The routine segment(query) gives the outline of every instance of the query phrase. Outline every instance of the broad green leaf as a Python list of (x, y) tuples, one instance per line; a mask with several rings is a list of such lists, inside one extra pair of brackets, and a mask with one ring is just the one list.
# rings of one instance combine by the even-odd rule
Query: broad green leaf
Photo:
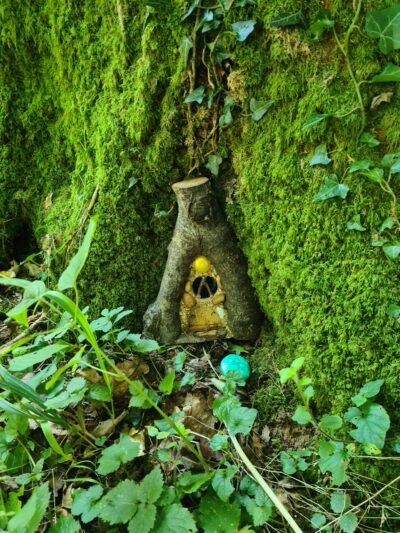
[(199, 4), (200, 2), (200, 0), (192, 0), (192, 1), (188, 9), (185, 13), (181, 18), (181, 21), (183, 21), (187, 18), (189, 17)]
[(160, 467), (156, 466), (150, 473), (146, 475), (140, 483), (139, 488), (139, 500), (143, 503), (153, 504), (157, 501), (161, 494), (163, 487), (163, 478)]
[(341, 514), (349, 508), (350, 504), (350, 497), (346, 492), (342, 491), (343, 492), (335, 492), (331, 494), (330, 501), (330, 505), (333, 512)]
[(363, 394), (364, 396), (368, 398), (372, 398), (379, 394), (381, 388), (384, 383), (384, 379), (380, 379), (366, 383), (360, 390), (359, 393)]
[(209, 440), (210, 447), (213, 451), (217, 451), (228, 448), (228, 435), (222, 434), (216, 434)]
[(138, 353), (145, 353), (158, 350), (161, 346), (155, 340), (144, 338), (140, 338), (141, 335), (129, 334), (123, 342), (130, 347), (134, 351)]
[(292, 378), (296, 375), (296, 371), (295, 369), (291, 367), (287, 367), (280, 370), (279, 369), (280, 382), (283, 384), (285, 384), (288, 380)]
[(217, 154), (211, 154), (208, 159), (208, 161), (205, 165), (205, 169), (206, 167), (214, 176), (218, 176), (219, 172), (219, 168), (223, 160), (221, 156)]
[(34, 489), (29, 499), (11, 519), (8, 524), (7, 532), (12, 533), (34, 533), (39, 530), (40, 524), (46, 512), (50, 499), (50, 493), (48, 485), (48, 482), (47, 482)]
[(292, 368), (297, 371), (301, 369), (303, 367), (305, 360), (305, 358), (303, 357), (299, 357), (295, 359), (294, 359), (291, 364), (291, 368)]
[(14, 320), (25, 327), (29, 326), (28, 318), (27, 314), (28, 308), (35, 304), (37, 301), (36, 297), (35, 299), (23, 299), (19, 304), (6, 313), (8, 317)]
[(319, 529), (326, 524), (327, 518), (326, 520), (326, 516), (320, 513), (314, 513), (311, 517), (311, 527), (314, 529)]
[(273, 506), (272, 502), (268, 498), (260, 505), (255, 498), (252, 498), (246, 495), (241, 497), (240, 498), (241, 503), (245, 508), (247, 512), (251, 517), (254, 525), (256, 527), (264, 525), (269, 519), (271, 517), (273, 510)]
[(98, 217), (96, 215), (90, 219), (87, 231), (80, 247), (75, 255), (70, 261), (67, 267), (61, 275), (58, 282), (58, 289), (61, 291), (72, 288), (75, 286), (78, 276), (84, 265), (89, 253), (90, 247), (96, 228)]
[(390, 259), (395, 260), (399, 257), (400, 253), (400, 241), (392, 241), (383, 245), (383, 250), (386, 256)]
[(184, 103), (191, 103), (196, 102), (199, 104), (201, 104), (204, 98), (205, 94), (205, 87), (201, 85), (193, 90), (189, 95), (185, 98)]
[(45, 403), (47, 408), (54, 409), (65, 409), (68, 405), (79, 402), (82, 400), (87, 389), (87, 385), (85, 379), (82, 377), (74, 377), (68, 384), (65, 391), (64, 390), (56, 396), (47, 399)]
[(337, 430), (341, 428), (343, 424), (343, 421), (341, 417), (337, 415), (324, 415), (321, 419), (319, 423), (320, 428), (324, 431), (333, 431)]
[(72, 345), (63, 341), (59, 341), (54, 344), (40, 348), (25, 355), (19, 356), (14, 358), (10, 360), (9, 369), (14, 372), (25, 370), (30, 367), (34, 365), (38, 364), (50, 358), (55, 354), (63, 351), (65, 353), (71, 350), (73, 347)]
[(95, 485), (86, 490), (82, 489), (74, 490), (71, 511), (74, 516), (81, 515), (81, 521), (84, 523), (88, 523), (98, 516), (99, 507), (96, 505), (103, 493), (103, 488), (99, 485)]
[(102, 451), (98, 466), (96, 470), (99, 475), (106, 475), (119, 469), (121, 465), (126, 463), (136, 458), (139, 454), (140, 448), (139, 443), (135, 441), (127, 435), (121, 433), (119, 442), (112, 445)]
[(295, 13), (281, 12), (277, 15), (272, 18), (269, 24), (273, 27), (279, 27), (300, 26), (306, 29), (306, 21), (304, 15), (300, 11)]
[(224, 416), (222, 420), (226, 425), (230, 433), (234, 435), (240, 433), (247, 436), (250, 432), (254, 422), (257, 415), (257, 411), (258, 410), (241, 406), (232, 409), (229, 413)]
[(309, 402), (312, 397), (313, 397), (315, 392), (313, 386), (311, 385), (309, 385), (304, 391), (303, 393), (307, 401)]
[(250, 109), (252, 113), (252, 120), (255, 121), (259, 121), (273, 104), (274, 102), (271, 100), (259, 100), (259, 101), (253, 98), (250, 101)]
[(381, 73), (377, 74), (371, 80), (371, 82), (400, 82), (400, 67), (392, 63), (388, 63), (384, 68)]
[(379, 39), (378, 47), (385, 54), (400, 48), (400, 4), (396, 4), (390, 7), (378, 10), (367, 12), (366, 17), (365, 30), (368, 36)]
[(297, 472), (297, 467), (295, 459), (287, 452), (281, 452), (280, 455), (280, 460), (282, 467), (283, 472), (288, 475), (291, 475)]
[(318, 453), (320, 457), (318, 465), (322, 473), (331, 472), (332, 474), (332, 484), (334, 485), (341, 486), (347, 479), (346, 470), (348, 462), (348, 458), (346, 453), (344, 450), (344, 446), (343, 442), (334, 442), (321, 442), (319, 448)]
[(132, 518), (138, 509), (139, 491), (138, 487), (133, 480), (124, 480), (117, 485), (112, 489), (97, 503), (98, 507), (98, 516), (104, 521), (112, 525), (115, 524), (126, 523)]
[(212, 53), (212, 57), (215, 64), (220, 64), (227, 59), (230, 58), (230, 54), (225, 51), (222, 46), (220, 42), (219, 40), (214, 46), (210, 48)]
[(366, 228), (362, 226), (361, 222), (361, 218), (360, 214), (359, 214), (352, 216), (352, 219), (347, 222), (346, 226), (348, 230), (352, 230), (361, 231), (361, 232), (366, 231)]
[(235, 489), (232, 484), (232, 480), (235, 475), (238, 471), (237, 467), (233, 465), (227, 465), (227, 468), (219, 468), (212, 479), (212, 486), (214, 490), (219, 497), (222, 501), (227, 502), (229, 498)]
[(296, 422), (301, 425), (305, 425), (311, 422), (312, 421), (312, 417), (310, 411), (304, 406), (298, 406), (294, 414), (291, 418)]
[(400, 160), (400, 152), (396, 152), (398, 153), (385, 154), (382, 159), (381, 161), (381, 165), (388, 168), (391, 167)]
[(169, 394), (172, 392), (175, 378), (175, 370), (172, 370), (162, 379), (158, 386), (159, 390), (164, 393)]
[(339, 182), (336, 174), (330, 174), (324, 178), (324, 183), (318, 192), (314, 195), (313, 200), (314, 202), (319, 201), (323, 201), (331, 198), (338, 197), (342, 199), (345, 199), (349, 190), (348, 186), (344, 184)]
[(328, 157), (326, 144), (321, 144), (315, 148), (314, 152), (310, 161), (310, 166), (319, 165), (317, 164), (325, 165), (329, 164), (332, 160)]
[(395, 304), (390, 304), (387, 309), (387, 311), (386, 311), (389, 316), (393, 318), (399, 318), (400, 316), (400, 306), (399, 306)]
[(392, 448), (394, 452), (399, 454), (400, 452), (400, 435), (398, 435), (395, 439), (392, 444)]
[(375, 235), (373, 239), (371, 242), (371, 246), (374, 247), (383, 247), (388, 241), (388, 239), (381, 237), (375, 237)]
[(369, 444), (373, 444), (382, 450), (385, 441), (386, 433), (390, 426), (390, 419), (385, 409), (381, 405), (369, 402), (360, 407), (360, 414), (351, 418), (351, 423), (355, 425), (357, 429), (350, 431), (350, 434), (357, 442)]
[(81, 525), (70, 515), (65, 516), (61, 516), (57, 518), (57, 522), (50, 527), (47, 533), (79, 533), (81, 530)]
[(236, 502), (231, 504), (225, 503), (214, 493), (210, 491), (202, 497), (198, 511), (198, 519), (200, 526), (204, 529), (204, 533), (233, 533), (238, 529), (240, 518), (240, 509)]
[(313, 22), (308, 29), (308, 33), (311, 35), (313, 40), (315, 41), (319, 40), (325, 31), (326, 30), (331, 28), (334, 26), (334, 22), (332, 18), (330, 13), (325, 9), (321, 9), (317, 15), (316, 19)]
[(156, 509), (155, 505), (151, 504), (139, 504), (137, 511), (133, 517), (130, 521), (128, 525), (128, 533), (149, 533), (152, 529), (154, 525), (156, 517)]
[(307, 470), (310, 465), (304, 460), (304, 457), (309, 457), (311, 454), (311, 452), (307, 450), (297, 450), (293, 451), (281, 452), (280, 456), (280, 460), (282, 465), (283, 472), (288, 475), (291, 475), (299, 471), (303, 472)]
[(379, 230), (379, 233), (382, 233), (384, 230), (393, 228), (393, 227), (395, 223), (394, 219), (390, 217), (387, 217), (383, 222)]
[(229, 416), (229, 413), (235, 408), (240, 407), (240, 403), (239, 399), (235, 396), (222, 396), (215, 399), (212, 405), (214, 415), (221, 420), (224, 420), (225, 417)]
[(381, 143), (380, 142), (375, 136), (368, 132), (363, 132), (360, 137), (360, 141), (362, 144), (366, 144), (368, 147), (372, 148), (377, 146)]
[(382, 168), (376, 167), (376, 168), (364, 170), (359, 171), (359, 174), (366, 177), (370, 180), (376, 183), (383, 183), (384, 181), (384, 172)]
[(214, 476), (214, 472), (210, 472), (195, 474), (188, 471), (181, 474), (178, 478), (175, 486), (178, 491), (184, 494), (190, 494), (197, 491), (203, 486), (209, 483), (213, 476)]
[(178, 504), (174, 504), (164, 507), (157, 517), (153, 533), (193, 533), (197, 531), (197, 528), (192, 515), (189, 510)]
[(362, 170), (366, 170), (370, 168), (370, 166), (374, 163), (370, 160), (358, 160), (360, 161), (356, 161), (352, 162), (348, 168), (348, 173), (353, 173)]
[(191, 37), (192, 36), (184, 36), (182, 39), (180, 49), (181, 54), (182, 58), (182, 67), (184, 70), (187, 66), (190, 51), (193, 47), (193, 41)]
[(357, 530), (358, 520), (356, 514), (353, 512), (349, 512), (344, 515), (342, 515), (339, 519), (339, 525), (341, 530), (345, 533), (353, 533)]
[(187, 355), (185, 351), (179, 351), (175, 356), (173, 362), (173, 366), (176, 373), (182, 372), (184, 363), (186, 359)]
[(237, 41), (242, 42), (246, 40), (249, 35), (253, 32), (256, 21), (254, 20), (248, 20), (244, 21), (239, 21), (230, 25), (235, 33), (236, 33), (236, 37)]
[(309, 129), (319, 123), (323, 121), (327, 118), (332, 116), (331, 112), (326, 114), (315, 114), (310, 116), (303, 125), (301, 129), (303, 130), (301, 131), (305, 131)]

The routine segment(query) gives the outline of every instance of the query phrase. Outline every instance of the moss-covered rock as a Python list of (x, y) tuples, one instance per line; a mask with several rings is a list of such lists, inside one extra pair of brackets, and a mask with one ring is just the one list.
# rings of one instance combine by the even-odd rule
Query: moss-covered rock
[[(271, 28), (268, 21), (280, 12), (302, 10), (311, 21), (323, 4), (317, 0), (261, 0), (240, 10), (240, 17), (257, 19), (256, 29), (244, 43), (226, 42), (231, 49), (230, 93), (236, 103), (233, 125), (221, 132), (219, 150), (226, 157), (214, 186), (226, 200), (227, 212), (248, 258), (250, 275), (270, 325), (268, 347), (258, 349), (259, 370), (272, 349), (278, 365), (284, 365), (297, 356), (304, 355), (317, 384), (317, 399), (321, 407), (339, 409), (358, 386), (372, 378), (383, 377), (388, 401), (398, 397), (400, 383), (397, 350), (400, 338), (397, 324), (385, 314), (388, 304), (400, 301), (398, 264), (386, 259), (380, 249), (370, 247), (371, 235), (389, 212), (388, 198), (376, 185), (349, 174), (343, 178), (351, 190), (345, 200), (333, 199), (318, 203), (311, 201), (327, 172), (335, 172), (341, 179), (350, 160), (379, 157), (400, 148), (399, 91), (396, 86), (361, 85), (367, 110), (372, 98), (384, 90), (394, 92), (390, 103), (368, 112), (368, 131), (373, 131), (382, 143), (374, 150), (357, 142), (361, 119), (357, 106), (357, 98), (342, 56), (331, 31), (314, 43), (303, 28)], [(0, 184), (0, 261), (12, 258), (14, 237), (31, 230), (37, 242), (52, 252), (54, 272), (60, 269), (81, 237), (74, 233), (83, 219), (97, 184), (99, 190), (94, 209), (100, 216), (99, 228), (82, 279), (83, 296), (93, 309), (123, 305), (135, 309), (134, 327), (139, 328), (144, 310), (157, 294), (176, 211), (170, 184), (186, 176), (190, 163), (186, 154), (187, 128), (183, 92), (186, 87), (179, 47), (183, 36), (191, 32), (192, 20), (181, 21), (185, 0), (168, 3), (169, 9), (149, 14), (141, 0), (94, 1), (50, 0), (15, 4), (4, 0), (1, 11), (0, 137), (1, 141)], [(357, 29), (351, 35), (350, 57), (357, 80), (368, 79), (387, 62), (371, 39)], [(353, 18), (352, 2), (336, 0), (329, 3), (340, 40)], [(326, 143), (333, 162), (329, 169), (309, 166), (310, 153), (320, 143)], [(247, 104), (250, 98), (274, 100), (273, 105), (259, 123), (251, 120)], [(339, 113), (345, 117), (328, 119), (310, 130), (301, 130), (305, 120), (314, 113)], [(359, 212), (367, 232), (347, 231), (346, 222)], [(364, 1), (363, 12), (392, 4), (388, 1)]]

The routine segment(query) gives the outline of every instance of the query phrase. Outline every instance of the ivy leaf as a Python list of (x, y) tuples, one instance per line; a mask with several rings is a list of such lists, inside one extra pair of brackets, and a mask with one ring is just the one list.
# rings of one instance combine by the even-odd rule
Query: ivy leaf
[(28, 500), (8, 522), (7, 531), (10, 533), (34, 533), (39, 530), (39, 526), (44, 516), (50, 500), (50, 492), (48, 486), (48, 481), (34, 490)]
[(182, 39), (180, 49), (181, 54), (182, 58), (182, 68), (185, 69), (187, 65), (190, 51), (193, 47), (193, 41), (191, 37), (189, 36), (184, 36)]
[(121, 465), (126, 463), (138, 457), (140, 450), (140, 444), (127, 435), (121, 433), (119, 442), (110, 446), (102, 451), (98, 466), (96, 470), (99, 475), (106, 475), (119, 469)]
[(383, 250), (386, 256), (390, 259), (395, 260), (399, 257), (400, 253), (400, 241), (390, 241), (392, 242), (383, 245)]
[(196, 102), (199, 104), (201, 104), (204, 98), (205, 92), (205, 87), (201, 85), (193, 90), (189, 95), (185, 98), (184, 103), (191, 103)]
[(154, 529), (154, 533), (193, 533), (197, 531), (197, 528), (190, 511), (179, 504), (174, 504), (163, 508), (161, 512), (157, 517), (156, 523)]
[(301, 425), (305, 425), (311, 422), (312, 421), (312, 417), (310, 411), (304, 406), (298, 406), (294, 414), (291, 418), (296, 422)]
[(238, 471), (238, 469), (236, 466), (227, 464), (227, 468), (221, 468), (217, 470), (212, 480), (212, 486), (214, 490), (219, 497), (222, 501), (227, 502), (229, 498), (235, 489), (231, 482), (233, 478)]
[(366, 228), (362, 226), (361, 221), (360, 214), (358, 214), (353, 216), (351, 220), (347, 222), (346, 226), (348, 230), (352, 230), (361, 231), (361, 232), (366, 231)]
[(239, 21), (231, 25), (232, 29), (236, 33), (236, 37), (237, 41), (242, 42), (246, 40), (249, 35), (253, 32), (256, 21), (254, 20), (247, 20), (245, 21)]
[(163, 488), (163, 478), (160, 467), (156, 466), (150, 473), (146, 475), (140, 483), (139, 488), (139, 500), (144, 503), (152, 504), (156, 502), (160, 496)]
[(393, 228), (395, 222), (393, 218), (389, 217), (383, 221), (379, 230), (379, 233), (382, 233), (384, 230)]
[(334, 26), (334, 22), (332, 18), (330, 13), (325, 9), (321, 9), (317, 15), (315, 20), (308, 29), (308, 33), (312, 35), (312, 40), (316, 41), (319, 40), (325, 31), (326, 30), (331, 28)]
[(298, 25), (304, 28), (307, 26), (305, 18), (301, 11), (294, 13), (282, 12), (272, 18), (269, 24), (273, 27), (283, 27), (296, 26)]
[(221, 115), (219, 118), (219, 122), (218, 123), (219, 127), (223, 127), (224, 125), (228, 125), (227, 126), (231, 124), (233, 120), (232, 114), (232, 110), (235, 104), (235, 103), (232, 97), (228, 95), (229, 96), (226, 96), (224, 100), (224, 104)]
[(376, 183), (383, 183), (384, 181), (384, 173), (383, 169), (382, 169), (378, 167), (372, 169), (364, 170), (359, 171), (360, 175), (367, 177), (370, 181), (372, 181)]
[(212, 46), (208, 45), (212, 53), (212, 57), (215, 64), (220, 64), (227, 59), (230, 58), (230, 54), (224, 51), (224, 50), (220, 42), (218, 41), (215, 45), (211, 47)]
[(365, 30), (368, 36), (379, 39), (378, 47), (385, 54), (400, 48), (400, 4), (396, 4), (392, 6), (384, 9), (382, 9), (368, 12), (366, 16)]
[(240, 509), (236, 502), (231, 504), (222, 502), (222, 500), (214, 493), (210, 491), (201, 499), (200, 505), (198, 511), (198, 517), (200, 526), (204, 529), (204, 533), (233, 533), (238, 529), (240, 518)]
[(138, 509), (139, 491), (138, 487), (133, 480), (124, 480), (111, 489), (98, 503), (98, 516), (104, 521), (110, 524), (126, 523), (131, 519)]
[(197, 6), (199, 5), (200, 1), (201, 0), (192, 0), (192, 1), (188, 9), (185, 13), (181, 18), (181, 21), (183, 21), (190, 16)]
[(358, 414), (351, 419), (351, 423), (355, 425), (357, 429), (350, 431), (350, 434), (357, 442), (369, 444), (373, 444), (382, 450), (385, 441), (386, 433), (390, 426), (390, 419), (385, 409), (381, 405), (368, 402), (361, 407)]
[(247, 436), (250, 432), (254, 422), (257, 415), (257, 411), (258, 410), (241, 406), (234, 408), (228, 413), (223, 417), (223, 421), (226, 425), (230, 433), (234, 435), (240, 433)]
[(341, 417), (337, 415), (324, 415), (321, 419), (319, 423), (320, 428), (324, 431), (333, 431), (337, 430), (341, 428), (343, 424), (343, 421)]
[(103, 488), (99, 485), (95, 485), (86, 490), (82, 489), (75, 490), (73, 494), (73, 499), (71, 511), (73, 515), (81, 515), (81, 521), (86, 524), (98, 516), (98, 508), (96, 505), (103, 493)]
[(318, 452), (320, 458), (318, 462), (318, 465), (322, 473), (331, 472), (332, 474), (332, 484), (339, 486), (343, 484), (347, 479), (346, 471), (347, 463), (347, 455), (344, 449), (344, 442), (327, 442), (325, 441), (320, 444)]
[(334, 513), (342, 514), (345, 511), (349, 508), (350, 504), (350, 499), (349, 495), (345, 492), (335, 492), (331, 494), (330, 501), (331, 508)]
[(221, 156), (217, 154), (211, 154), (208, 159), (208, 161), (205, 166), (214, 176), (218, 176), (219, 172), (219, 168), (223, 160)]
[(356, 514), (352, 512), (350, 512), (346, 514), (341, 516), (339, 520), (339, 525), (341, 529), (344, 533), (353, 533), (356, 529), (358, 524), (358, 520)]
[(373, 164), (371, 160), (358, 160), (360, 161), (356, 161), (352, 162), (348, 168), (348, 173), (353, 173), (361, 170), (365, 170), (369, 169), (372, 164)]
[(129, 521), (128, 528), (128, 533), (149, 533), (153, 527), (155, 522), (156, 514), (157, 510), (155, 505), (151, 504), (140, 504), (138, 507), (136, 512), (132, 519)]
[[(228, 436), (223, 434), (222, 435), (218, 434), (215, 434), (210, 440), (209, 445), (210, 443), (210, 447), (213, 451), (217, 451), (228, 448)], [(400, 313), (400, 307), (399, 309), (399, 315)]]
[(271, 100), (261, 100), (259, 101), (253, 98), (250, 101), (250, 109), (252, 113), (252, 120), (257, 121), (259, 121), (273, 104), (274, 102)]
[(319, 529), (326, 524), (327, 518), (326, 520), (326, 516), (320, 513), (314, 513), (311, 518), (311, 527), (314, 529)]
[(386, 154), (384, 155), (381, 161), (381, 165), (388, 168), (391, 167), (400, 161), (400, 152), (396, 152), (398, 153)]
[(332, 160), (328, 157), (326, 144), (321, 144), (315, 148), (314, 152), (310, 161), (310, 166), (319, 165), (317, 164), (325, 165), (329, 164)]
[(326, 114), (315, 114), (310, 116), (303, 125), (301, 129), (303, 130), (301, 131), (305, 131), (309, 129), (319, 123), (323, 121), (327, 118), (333, 116), (330, 112)]
[(336, 174), (330, 174), (324, 178), (324, 183), (318, 193), (313, 196), (313, 201), (323, 201), (334, 197), (338, 197), (342, 199), (345, 199), (349, 190), (348, 186), (344, 184), (339, 182)]
[(360, 141), (362, 144), (366, 144), (368, 147), (372, 148), (377, 146), (381, 143), (380, 142), (375, 136), (368, 132), (363, 132), (360, 137)]
[(395, 304), (390, 304), (387, 309), (387, 311), (386, 311), (389, 316), (393, 318), (399, 318), (400, 316), (400, 306), (399, 306)]

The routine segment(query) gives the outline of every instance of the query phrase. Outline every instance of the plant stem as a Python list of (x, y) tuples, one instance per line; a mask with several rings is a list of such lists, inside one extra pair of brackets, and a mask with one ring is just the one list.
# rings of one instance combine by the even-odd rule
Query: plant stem
[(272, 489), (266, 482), (249, 459), (243, 450), (235, 436), (229, 432), (230, 437), (236, 451), (243, 462), (244, 463), (255, 480), (260, 486), (271, 500), (295, 533), (303, 533), (302, 529), (298, 525), (279, 498)]

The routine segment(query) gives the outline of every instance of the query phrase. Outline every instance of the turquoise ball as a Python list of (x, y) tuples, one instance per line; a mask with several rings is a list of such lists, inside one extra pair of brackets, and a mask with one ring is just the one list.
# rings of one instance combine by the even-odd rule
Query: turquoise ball
[(239, 355), (235, 354), (229, 354), (222, 359), (220, 365), (221, 373), (225, 376), (228, 372), (233, 371), (239, 372), (243, 381), (248, 379), (250, 375), (250, 368), (249, 364), (245, 358)]

